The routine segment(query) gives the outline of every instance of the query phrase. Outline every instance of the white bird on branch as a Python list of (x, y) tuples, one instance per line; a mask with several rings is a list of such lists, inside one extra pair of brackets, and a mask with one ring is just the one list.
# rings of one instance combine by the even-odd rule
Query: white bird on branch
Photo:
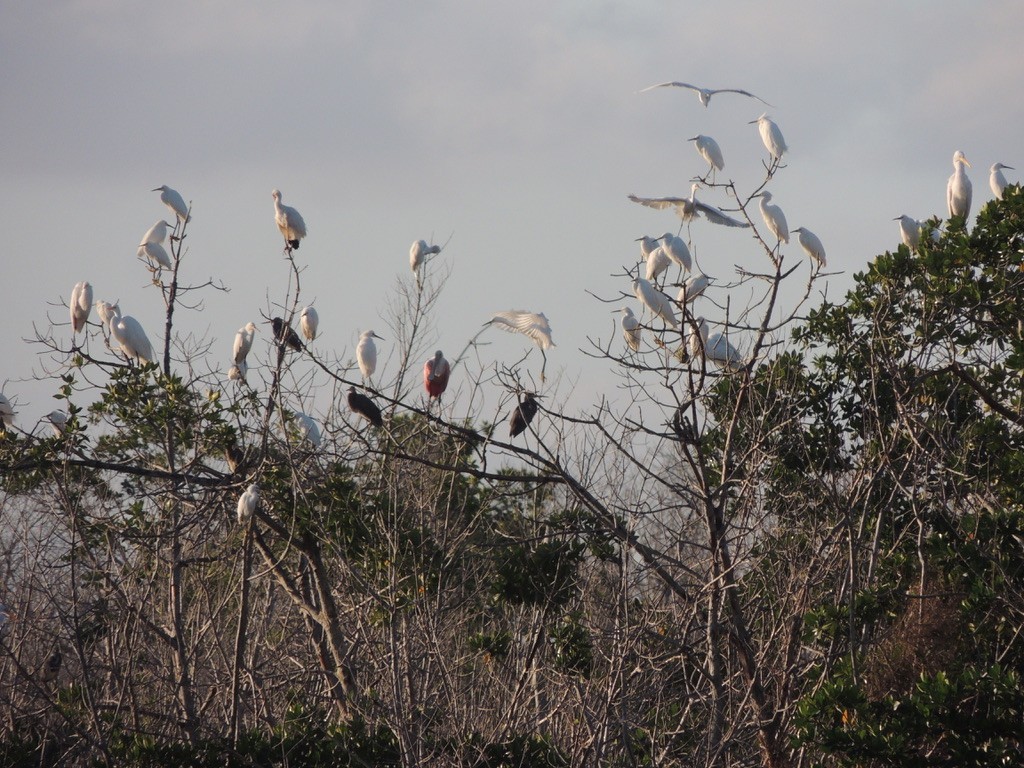
[(238, 330), (235, 337), (233, 346), (232, 359), (235, 364), (242, 364), (246, 362), (247, 355), (251, 349), (257, 329), (256, 325), (251, 321)]
[(818, 268), (826, 266), (826, 256), (824, 247), (819, 237), (811, 231), (802, 227), (792, 229), (792, 233), (799, 233), (798, 241), (802, 249), (815, 261)]
[(690, 272), (692, 265), (692, 257), (686, 242), (681, 238), (675, 235), (670, 232), (666, 232), (660, 239), (662, 242), (662, 248), (670, 260), (686, 272)]
[(905, 214), (892, 219), (899, 222), (901, 240), (909, 249), (914, 250), (918, 248), (920, 241), (922, 226), (921, 222)]
[(783, 242), (788, 244), (789, 240), (789, 230), (785, 215), (780, 207), (769, 202), (772, 200), (772, 193), (764, 191), (756, 195), (762, 199), (759, 202), (759, 207), (764, 220), (769, 230), (776, 237), (777, 241)]
[(319, 320), (317, 310), (311, 306), (307, 306), (302, 310), (300, 318), (300, 329), (303, 335), (306, 339), (311, 341), (315, 339), (317, 334)]
[(161, 192), (160, 199), (175, 215), (179, 221), (186, 222), (190, 220), (188, 209), (183, 198), (180, 193), (166, 185), (163, 185), (152, 190)]
[(953, 159), (954, 173), (950, 176), (947, 186), (947, 204), (950, 218), (957, 216), (967, 219), (969, 215), (972, 201), (972, 184), (965, 171), (963, 166), (972, 167), (961, 151), (957, 150), (954, 154)]
[(1012, 167), (998, 162), (990, 167), (990, 188), (997, 199), (1002, 200), (1005, 189), (1008, 183), (1001, 169), (1016, 170)]
[(245, 492), (239, 497), (236, 514), (238, 524), (244, 526), (249, 524), (253, 517), (258, 507), (260, 498), (260, 489), (258, 484), (254, 483), (249, 485)]
[(663, 247), (659, 246), (650, 252), (647, 259), (646, 270), (646, 279), (654, 283), (660, 275), (666, 271), (672, 262)]
[(2, 422), (5, 428), (9, 428), (13, 426), (15, 417), (15, 412), (12, 404), (10, 401), (4, 394), (0, 393), (0, 422)]
[(420, 270), (425, 264), (428, 256), (441, 253), (441, 246), (435, 245), (428, 245), (426, 241), (421, 239), (414, 242), (410, 248), (409, 257), (410, 267), (416, 278), (417, 288), (421, 287), (421, 279)]
[(74, 335), (85, 328), (93, 304), (93, 289), (89, 282), (84, 281), (76, 283), (72, 290), (69, 305), (71, 321)]
[(783, 155), (788, 149), (780, 129), (776, 123), (767, 116), (767, 114), (763, 114), (758, 118), (748, 124), (757, 124), (762, 141), (764, 145), (769, 152), (774, 162), (780, 161)]
[(634, 293), (637, 297), (656, 317), (660, 317), (663, 321), (674, 329), (679, 327), (671, 299), (665, 294), (656, 288), (646, 279), (637, 277), (633, 282)]
[(274, 189), (272, 193), (275, 209), (275, 221), (285, 241), (285, 250), (289, 255), (293, 249), (299, 249), (300, 241), (307, 235), (307, 228), (303, 218), (295, 208), (281, 203), (282, 196), (280, 190)]
[(173, 268), (173, 264), (169, 255), (161, 243), (157, 242), (145, 242), (140, 244), (137, 250), (137, 254), (140, 258), (144, 257), (157, 264), (160, 268), (169, 270)]
[(377, 351), (374, 339), (385, 340), (372, 330), (368, 330), (363, 332), (360, 336), (356, 351), (357, 360), (360, 371), (364, 379), (369, 379), (375, 371), (377, 363)]
[(110, 331), (112, 336), (119, 344), (122, 352), (128, 358), (133, 358), (138, 362), (155, 362), (155, 357), (152, 345), (140, 323), (132, 316), (116, 314), (110, 321)]
[(710, 278), (706, 275), (702, 273), (698, 273), (688, 278), (680, 289), (676, 300), (681, 304), (685, 305), (690, 302), (703, 295), (710, 282)]
[(641, 330), (639, 321), (635, 316), (631, 308), (627, 306), (613, 311), (613, 313), (622, 313), (621, 325), (623, 337), (628, 347), (635, 352), (639, 349), (641, 338)]
[(717, 142), (712, 137), (700, 134), (688, 140), (695, 142), (695, 148), (698, 153), (709, 165), (709, 172), (716, 170), (720, 171), (724, 169), (724, 158), (721, 150)]
[(166, 240), (168, 232), (168, 228), (173, 226), (164, 220), (160, 220), (153, 225), (145, 234), (141, 240), (140, 245), (148, 243), (162, 243)]

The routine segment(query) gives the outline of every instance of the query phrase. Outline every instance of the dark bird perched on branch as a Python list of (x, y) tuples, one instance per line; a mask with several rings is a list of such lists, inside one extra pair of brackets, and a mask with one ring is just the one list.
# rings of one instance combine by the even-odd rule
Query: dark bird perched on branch
[(286, 344), (294, 350), (299, 351), (303, 350), (304, 346), (295, 330), (289, 325), (287, 325), (281, 317), (274, 317), (271, 321), (274, 334), (280, 343)]
[(382, 413), (379, 407), (367, 396), (356, 391), (354, 386), (350, 386), (348, 392), (348, 403), (351, 410), (367, 419), (374, 426), (379, 427), (383, 427)]
[(57, 649), (40, 667), (38, 673), (38, 678), (40, 682), (48, 683), (53, 681), (58, 677), (62, 662), (62, 653)]
[(510, 420), (510, 438), (514, 438), (525, 431), (527, 427), (532, 421), (539, 409), (539, 405), (536, 401), (536, 396), (532, 393), (526, 393), (525, 397), (513, 411)]

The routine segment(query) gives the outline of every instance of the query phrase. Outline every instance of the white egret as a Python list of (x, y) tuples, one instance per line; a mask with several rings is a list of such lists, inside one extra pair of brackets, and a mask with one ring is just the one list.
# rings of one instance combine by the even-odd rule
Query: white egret
[(155, 362), (155, 357), (152, 346), (142, 326), (134, 317), (117, 314), (110, 320), (110, 331), (113, 338), (118, 342), (123, 353), (128, 358), (134, 358), (138, 362)]
[(653, 282), (670, 266), (671, 260), (663, 247), (659, 246), (650, 252), (647, 259), (646, 272), (646, 279)]
[(712, 137), (700, 134), (688, 140), (695, 142), (695, 148), (698, 153), (710, 166), (709, 170), (718, 170), (720, 171), (724, 169), (724, 160), (722, 152), (717, 142)]
[(681, 304), (686, 304), (694, 300), (703, 294), (710, 283), (710, 278), (706, 275), (702, 273), (696, 273), (687, 279), (681, 288), (677, 297), (677, 301)]
[(54, 432), (57, 437), (62, 436), (67, 426), (69, 419), (68, 414), (61, 410), (53, 410), (45, 418), (49, 421)]
[(773, 106), (756, 95), (745, 90), (728, 88), (716, 89), (705, 88), (684, 82), (672, 81), (649, 86), (638, 92), (642, 93), (657, 88), (668, 86), (685, 88), (695, 91), (701, 104), (707, 108), (712, 96), (718, 93), (735, 93), (756, 99), (769, 106)]
[(410, 248), (409, 257), (410, 263), (410, 267), (416, 278), (418, 288), (421, 284), (421, 278), (419, 270), (426, 262), (428, 256), (441, 253), (441, 247), (437, 245), (428, 245), (425, 240), (420, 239), (414, 242)]
[(695, 195), (700, 185), (695, 183), (691, 188), (691, 196), (687, 198), (675, 197), (653, 198), (643, 198), (630, 193), (627, 198), (636, 203), (655, 209), (675, 208), (677, 215), (685, 221), (690, 221), (699, 213), (704, 215), (711, 222), (719, 225), (742, 228), (751, 226), (747, 223), (730, 217), (714, 207), (697, 200)]
[(374, 339), (385, 340), (372, 330), (368, 330), (363, 332), (360, 336), (356, 351), (357, 360), (360, 371), (364, 379), (369, 379), (375, 371), (377, 362), (377, 351)]
[(147, 257), (161, 268), (170, 270), (174, 267), (171, 259), (163, 245), (158, 242), (148, 242), (140, 244), (136, 253), (140, 257)]
[(657, 238), (653, 238), (647, 235), (645, 235), (635, 241), (640, 242), (641, 257), (645, 262), (652, 251), (659, 247)]
[(628, 347), (633, 351), (638, 351), (640, 345), (641, 335), (640, 323), (633, 313), (631, 307), (622, 307), (612, 312), (617, 313), (622, 313), (621, 325), (623, 337)]
[(905, 214), (892, 219), (899, 222), (900, 232), (902, 241), (910, 250), (916, 250), (920, 242), (922, 226), (921, 222)]
[(540, 349), (543, 361), (540, 376), (542, 383), (545, 379), (546, 359), (546, 350), (554, 346), (550, 324), (544, 313), (534, 313), (522, 310), (511, 310), (496, 312), (487, 324), (496, 325), (509, 333), (520, 333), (532, 339)]
[(660, 239), (663, 243), (661, 247), (670, 260), (685, 271), (690, 272), (692, 265), (692, 257), (686, 242), (681, 238), (675, 235), (670, 232), (666, 232)]
[(0, 393), (0, 419), (5, 427), (9, 428), (14, 425), (15, 412), (12, 404), (8, 398), (2, 393)]
[(234, 363), (239, 364), (245, 363), (248, 354), (251, 349), (257, 329), (256, 325), (251, 321), (239, 329), (236, 334), (233, 345), (232, 359)]
[(736, 370), (742, 366), (743, 358), (740, 352), (730, 343), (726, 334), (716, 333), (707, 338), (705, 345), (705, 354), (708, 359), (722, 367), (732, 370)]
[(163, 243), (166, 239), (169, 227), (173, 226), (164, 220), (160, 220), (153, 225), (146, 233), (140, 242), (140, 245), (151, 243)]
[(317, 334), (319, 320), (317, 310), (311, 306), (307, 306), (301, 311), (300, 320), (300, 329), (303, 335), (306, 339), (311, 341), (315, 339)]
[(284, 238), (286, 245), (286, 250), (290, 253), (292, 249), (298, 249), (301, 239), (305, 237), (308, 232), (303, 218), (295, 208), (281, 203), (281, 192), (275, 188), (272, 192), (275, 209), (275, 221)]
[(1016, 170), (1012, 167), (998, 162), (991, 166), (989, 183), (992, 191), (997, 199), (1002, 200), (1005, 189), (1008, 183), (1001, 169)]
[(450, 365), (443, 355), (442, 350), (437, 350), (432, 358), (426, 361), (423, 371), (424, 387), (430, 399), (440, 398), (448, 385), (451, 369)]
[(693, 320), (687, 336), (687, 348), (690, 355), (691, 359), (696, 360), (703, 356), (705, 347), (708, 337), (708, 326), (705, 320), (702, 316), (697, 316)]
[(299, 438), (310, 445), (314, 448), (319, 448), (321, 444), (321, 433), (318, 425), (312, 417), (302, 412), (296, 411), (294, 416)]
[(227, 375), (229, 380), (247, 383), (247, 373), (248, 367), (247, 363), (243, 358), (243, 360), (233, 363), (229, 369)]
[(112, 304), (102, 300), (96, 300), (95, 305), (98, 316), (102, 322), (103, 328), (105, 332), (109, 332), (109, 327), (111, 319), (116, 315), (120, 315), (120, 308), (118, 303)]
[(152, 190), (161, 192), (160, 199), (175, 215), (179, 221), (186, 222), (190, 220), (188, 209), (182, 196), (175, 190), (166, 185), (163, 185)]
[(769, 152), (774, 161), (779, 161), (788, 149), (780, 129), (775, 122), (770, 119), (766, 113), (748, 124), (757, 124), (764, 145)]
[(961, 217), (966, 220), (969, 216), (972, 199), (972, 185), (963, 166), (972, 167), (961, 151), (957, 150), (954, 154), (953, 159), (954, 173), (950, 176), (947, 186), (947, 199), (948, 211), (951, 218), (955, 216)]
[(647, 279), (637, 277), (633, 282), (634, 293), (637, 297), (655, 316), (659, 317), (667, 324), (674, 329), (679, 327), (671, 299), (665, 294), (653, 286)]
[(93, 304), (93, 289), (89, 282), (84, 281), (76, 283), (72, 290), (69, 305), (73, 334), (77, 333), (85, 328)]
[(250, 522), (254, 515), (258, 507), (260, 498), (260, 489), (258, 484), (254, 483), (249, 485), (245, 492), (239, 497), (236, 514), (238, 524), (244, 526)]
[(826, 266), (826, 257), (824, 248), (820, 239), (817, 235), (806, 228), (801, 227), (791, 230), (795, 233), (799, 233), (798, 241), (803, 250), (816, 262), (819, 268)]
[(779, 206), (769, 203), (772, 199), (772, 193), (764, 191), (756, 195), (762, 199), (759, 202), (759, 207), (764, 220), (768, 228), (778, 241), (789, 244), (789, 230), (785, 215)]

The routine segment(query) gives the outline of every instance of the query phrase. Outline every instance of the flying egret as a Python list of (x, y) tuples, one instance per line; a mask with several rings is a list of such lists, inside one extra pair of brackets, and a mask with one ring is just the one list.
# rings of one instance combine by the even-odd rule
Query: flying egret
[(705, 135), (700, 134), (687, 140), (695, 142), (695, 148), (698, 153), (710, 166), (709, 171), (718, 170), (720, 171), (724, 169), (724, 160), (722, 152), (717, 142), (712, 137)]
[(826, 266), (826, 258), (825, 251), (820, 239), (816, 234), (805, 228), (800, 227), (792, 230), (795, 233), (799, 233), (798, 241), (803, 250), (817, 263), (818, 268)]
[(780, 129), (774, 121), (765, 113), (755, 120), (749, 122), (748, 124), (757, 124), (764, 145), (769, 152), (774, 161), (779, 162), (783, 155), (788, 149)]
[(128, 358), (133, 358), (138, 362), (156, 362), (153, 348), (141, 324), (132, 316), (116, 314), (110, 321), (110, 331), (113, 338), (119, 343), (122, 353)]
[(659, 246), (650, 252), (647, 259), (646, 270), (646, 280), (654, 282), (660, 275), (667, 270), (671, 263), (671, 260), (663, 247)]
[(383, 423), (382, 413), (379, 407), (367, 396), (356, 391), (354, 386), (350, 386), (348, 390), (347, 402), (351, 410), (369, 421), (373, 426), (382, 427)]
[(102, 300), (97, 300), (95, 303), (97, 313), (105, 328), (109, 328), (110, 321), (115, 315), (120, 314), (120, 308), (118, 303), (112, 304)]
[(785, 215), (779, 206), (770, 203), (773, 194), (767, 191), (763, 191), (756, 196), (760, 197), (759, 206), (760, 210), (767, 227), (779, 242), (789, 243), (789, 231)]
[(360, 336), (356, 351), (357, 361), (362, 375), (364, 379), (369, 379), (375, 371), (377, 362), (377, 351), (374, 339), (385, 340), (372, 330), (368, 330), (363, 332)]
[(151, 243), (163, 243), (166, 239), (169, 227), (173, 226), (164, 220), (160, 220), (155, 223), (145, 234), (140, 242), (140, 245)]
[(679, 303), (684, 305), (694, 300), (703, 294), (710, 283), (710, 278), (702, 273), (696, 273), (687, 279), (680, 289), (677, 299)]
[(234, 340), (232, 358), (233, 362), (237, 364), (245, 363), (248, 354), (251, 349), (257, 328), (253, 322), (248, 322), (245, 326), (241, 327), (237, 332)]
[(258, 484), (252, 482), (238, 500), (236, 514), (238, 524), (242, 526), (247, 526), (252, 519), (258, 507), (260, 499), (260, 489)]
[(552, 340), (552, 332), (548, 319), (544, 313), (534, 313), (522, 310), (497, 311), (486, 324), (495, 325), (504, 330), (511, 333), (520, 333), (532, 339), (539, 348), (542, 356), (542, 369), (540, 375), (541, 381), (544, 381), (546, 365), (546, 350), (556, 345)]
[(74, 335), (85, 328), (93, 304), (93, 289), (89, 282), (84, 281), (76, 283), (72, 290), (69, 305), (71, 321)]
[(317, 310), (311, 306), (307, 306), (301, 311), (300, 320), (300, 329), (303, 335), (306, 339), (311, 341), (316, 338), (319, 320)]
[(922, 223), (906, 214), (893, 218), (894, 221), (899, 221), (901, 240), (910, 250), (916, 250), (920, 242)]
[(190, 219), (188, 209), (182, 196), (175, 190), (166, 185), (163, 185), (152, 190), (161, 192), (160, 199), (175, 215), (179, 221), (187, 223)]
[(622, 313), (621, 326), (624, 340), (629, 348), (633, 351), (638, 351), (641, 338), (641, 331), (640, 324), (630, 307), (622, 307), (612, 312), (617, 313)]
[(539, 409), (535, 394), (527, 392), (522, 400), (512, 412), (509, 422), (510, 424), (510, 439), (514, 438), (524, 432), (532, 421)]
[(972, 167), (961, 151), (957, 150), (954, 154), (953, 159), (954, 173), (950, 176), (947, 186), (947, 203), (950, 217), (958, 216), (967, 219), (969, 215), (972, 199), (972, 185), (963, 166)]
[(14, 422), (15, 414), (12, 403), (10, 401), (4, 394), (0, 393), (0, 420), (6, 428), (12, 427)]
[(285, 344), (296, 351), (302, 351), (304, 346), (295, 330), (280, 317), (274, 317), (271, 321), (274, 334), (279, 343)]
[(169, 255), (163, 245), (158, 242), (147, 242), (139, 245), (137, 252), (138, 257), (145, 257), (154, 262), (161, 268), (169, 270), (173, 268), (173, 264)]
[(1001, 170), (1003, 169), (1016, 170), (1012, 167), (998, 162), (991, 166), (989, 183), (992, 191), (997, 199), (1002, 200), (1005, 189), (1007, 185), (1007, 181)]
[(62, 436), (67, 426), (69, 418), (68, 414), (61, 410), (53, 410), (45, 418), (49, 421), (54, 432), (57, 437)]
[(424, 385), (429, 398), (439, 398), (443, 393), (448, 385), (451, 369), (441, 350), (437, 350), (434, 356), (425, 363), (423, 371)]
[(247, 373), (248, 367), (247, 362), (243, 359), (242, 361), (236, 362), (229, 368), (227, 376), (229, 380), (247, 383)]
[(281, 192), (275, 188), (272, 192), (275, 209), (275, 221), (284, 238), (286, 245), (286, 250), (289, 254), (292, 249), (299, 249), (300, 241), (307, 233), (306, 225), (302, 217), (296, 209), (281, 203)]
[(684, 82), (672, 81), (649, 86), (638, 92), (642, 93), (657, 88), (669, 86), (685, 88), (695, 91), (701, 104), (707, 108), (712, 96), (718, 93), (735, 93), (756, 99), (769, 106), (773, 106), (756, 95), (745, 90), (728, 88), (718, 89), (705, 88)]
[(697, 200), (696, 193), (699, 188), (699, 184), (694, 183), (691, 188), (691, 194), (690, 198), (675, 197), (653, 198), (643, 198), (630, 193), (627, 198), (636, 203), (655, 209), (675, 208), (677, 215), (687, 223), (700, 213), (713, 223), (731, 227), (746, 228), (750, 226), (748, 223), (732, 218), (716, 208)]
[(647, 279), (637, 277), (633, 282), (634, 293), (637, 297), (655, 316), (659, 317), (672, 328), (678, 328), (679, 324), (673, 308), (671, 299), (662, 292), (654, 287)]
[(671, 232), (667, 232), (659, 239), (664, 242), (661, 247), (670, 260), (685, 271), (690, 272), (692, 265), (692, 258), (688, 246), (684, 240)]

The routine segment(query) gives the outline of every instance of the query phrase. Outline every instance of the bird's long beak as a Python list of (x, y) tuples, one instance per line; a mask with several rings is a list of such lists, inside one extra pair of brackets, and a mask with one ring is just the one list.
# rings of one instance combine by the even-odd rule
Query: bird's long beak
[(160, 187), (150, 190), (153, 191), (161, 191), (161, 189)]
[(1005, 166), (1004, 164), (1003, 168), (1006, 169), (1015, 170), (1015, 168), (1010, 166)]
[(962, 157), (961, 159), (963, 163), (969, 167), (972, 167), (970, 162), (968, 161), (966, 157)]

